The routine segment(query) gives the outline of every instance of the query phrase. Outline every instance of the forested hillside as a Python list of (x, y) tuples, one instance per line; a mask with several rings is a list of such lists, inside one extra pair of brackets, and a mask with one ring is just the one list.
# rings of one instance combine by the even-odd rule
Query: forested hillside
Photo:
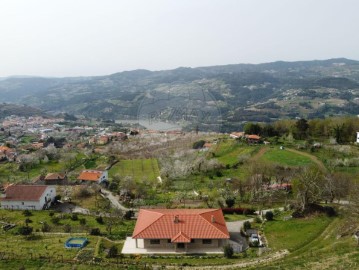
[(215, 106), (219, 112), (214, 120), (221, 124), (222, 131), (236, 130), (246, 121), (270, 122), (277, 119), (301, 117), (312, 118), (336, 115), (359, 114), (359, 62), (346, 59), (333, 59), (321, 61), (278, 62), (254, 65), (246, 64), (193, 68), (180, 68), (172, 70), (158, 71), (138, 70), (118, 73), (107, 76), (93, 77), (63, 78), (8, 78), (0, 81), (0, 102), (25, 103), (53, 113), (67, 112), (74, 114), (106, 119), (136, 119), (143, 100), (149, 96), (169, 100), (175, 100), (180, 97), (185, 104), (193, 100), (195, 96), (206, 95), (205, 100), (201, 100), (201, 108), (208, 105)]

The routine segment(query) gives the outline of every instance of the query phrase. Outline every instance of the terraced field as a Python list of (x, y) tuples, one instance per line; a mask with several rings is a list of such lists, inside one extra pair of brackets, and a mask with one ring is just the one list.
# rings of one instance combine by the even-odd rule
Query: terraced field
[(120, 177), (124, 177), (128, 176), (132, 177), (136, 181), (145, 179), (150, 180), (154, 180), (160, 175), (158, 163), (156, 159), (133, 159), (131, 160), (122, 160), (116, 164), (110, 169), (109, 174), (110, 178), (115, 175), (119, 175)]

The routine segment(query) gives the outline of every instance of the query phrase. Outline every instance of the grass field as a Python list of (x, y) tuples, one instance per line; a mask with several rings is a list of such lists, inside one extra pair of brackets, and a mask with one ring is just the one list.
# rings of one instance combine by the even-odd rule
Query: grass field
[(281, 150), (278, 148), (270, 148), (269, 150), (265, 152), (263, 156), (260, 158), (263, 160), (288, 166), (303, 166), (308, 165), (312, 163), (312, 160), (308, 157), (291, 152), (284, 149), (285, 150)]
[(122, 177), (130, 176), (137, 181), (140, 181), (146, 179), (150, 180), (154, 180), (160, 175), (158, 163), (156, 159), (134, 159), (132, 160), (122, 160), (116, 164), (110, 169), (109, 174), (109, 178), (113, 177), (114, 175), (118, 175)]
[(329, 218), (325, 216), (317, 216), (319, 217), (314, 217), (299, 219), (290, 219), (286, 221), (280, 220), (276, 220), (266, 223), (265, 228), (265, 233), (269, 243), (270, 247), (276, 250), (287, 249), (291, 251), (295, 250), (309, 242), (319, 235), (330, 223), (333, 219)]
[[(267, 236), (274, 245), (274, 248), (280, 248), (285, 246), (285, 239), (291, 247), (292, 252), (282, 260), (263, 266), (258, 266), (252, 269), (270, 270), (285, 269), (312, 269), (316, 270), (329, 269), (359, 269), (359, 250), (353, 237), (350, 235), (338, 238), (338, 234), (345, 219), (342, 217), (337, 217), (330, 220), (325, 220), (328, 218), (319, 218), (319, 220), (312, 219), (304, 220), (296, 226), (288, 226), (288, 231), (285, 227), (274, 224), (266, 228)], [(292, 229), (302, 233), (294, 233), (298, 238), (305, 237), (305, 241), (292, 237), (286, 237), (283, 233), (277, 234), (281, 230), (287, 231), (288, 234), (293, 234)], [(315, 224), (322, 229), (321, 231), (314, 226), (313, 233), (306, 238), (304, 232)], [(304, 224), (304, 230), (299, 229)], [(271, 234), (269, 229), (273, 229)], [(277, 240), (277, 246), (275, 243)]]
[(224, 165), (233, 165), (237, 163), (238, 163), (239, 157), (248, 155), (249, 156), (259, 149), (259, 146), (249, 146), (241, 144), (234, 140), (227, 140), (225, 141), (220, 143), (214, 148), (215, 150), (215, 155), (218, 160)]
[[(31, 211), (32, 215), (28, 217), (25, 217), (21, 211), (0, 210), (0, 221), (4, 222), (13, 223), (17, 225), (16, 227), (6, 232), (1, 233), (5, 235), (11, 235), (15, 234), (19, 226), (24, 226), (26, 218), (30, 219), (31, 221), (28, 225), (33, 228), (33, 232), (41, 232), (44, 223), (47, 223), (50, 227), (50, 233), (63, 233), (66, 225), (70, 225), (72, 233), (88, 233), (91, 228), (99, 228), (102, 233), (108, 233), (107, 228), (108, 218), (104, 218), (104, 224), (99, 224), (94, 216), (78, 215), (78, 219), (74, 221), (71, 217), (71, 214), (55, 213), (51, 211)], [(122, 221), (119, 219), (114, 219), (113, 223), (114, 223), (111, 234), (117, 239), (125, 239), (126, 234), (131, 234), (134, 227), (134, 221)], [(58, 218), (58, 222), (54, 223), (53, 220), (54, 216)], [(81, 224), (80, 219), (85, 219), (85, 224)]]

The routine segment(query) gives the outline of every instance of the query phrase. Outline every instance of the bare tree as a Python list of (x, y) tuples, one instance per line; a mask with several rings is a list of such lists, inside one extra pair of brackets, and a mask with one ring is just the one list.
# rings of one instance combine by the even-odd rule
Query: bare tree
[(294, 189), (297, 199), (297, 201), (302, 211), (306, 209), (309, 204), (318, 202), (322, 199), (323, 191), (323, 184), (324, 180), (323, 176), (321, 172), (318, 168), (312, 167), (306, 167), (299, 172), (298, 172), (294, 181)]

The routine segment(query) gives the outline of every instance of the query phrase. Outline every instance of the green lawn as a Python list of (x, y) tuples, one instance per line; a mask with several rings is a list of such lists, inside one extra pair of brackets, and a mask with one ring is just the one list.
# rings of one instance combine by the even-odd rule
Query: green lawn
[[(346, 221), (344, 217), (338, 217), (331, 219), (324, 217), (320, 217), (304, 220), (291, 221), (294, 223), (288, 226), (283, 226), (273, 223), (267, 223), (265, 231), (268, 240), (273, 248), (282, 248), (287, 245), (291, 248), (292, 252), (282, 260), (274, 262), (268, 265), (256, 266), (255, 269), (260, 270), (295, 269), (313, 269), (317, 270), (328, 269), (359, 269), (359, 250), (356, 242), (352, 235), (348, 235), (338, 238), (338, 234)], [(281, 229), (282, 233), (278, 233)]]
[(317, 217), (312, 217), (300, 219), (292, 219), (285, 221), (280, 216), (277, 220), (271, 221), (266, 223), (264, 231), (269, 243), (270, 247), (276, 250), (287, 249), (291, 251), (295, 250), (308, 243), (321, 234), (327, 226), (334, 220), (325, 216), (319, 216)]
[(280, 164), (282, 165), (293, 166), (303, 166), (311, 164), (312, 162), (310, 158), (305, 156), (288, 151), (286, 149), (282, 150), (278, 148), (271, 148), (266, 152), (265, 152), (261, 159), (267, 161)]
[(122, 160), (116, 164), (110, 169), (109, 174), (110, 179), (113, 175), (118, 175), (121, 177), (131, 176), (137, 181), (145, 180), (143, 179), (154, 181), (160, 174), (157, 159), (135, 159), (131, 160)]
[(215, 155), (218, 160), (224, 165), (233, 165), (237, 163), (238, 163), (239, 157), (248, 155), (249, 156), (259, 148), (258, 146), (249, 146), (241, 144), (234, 140), (228, 140), (218, 144), (214, 149), (215, 149)]

